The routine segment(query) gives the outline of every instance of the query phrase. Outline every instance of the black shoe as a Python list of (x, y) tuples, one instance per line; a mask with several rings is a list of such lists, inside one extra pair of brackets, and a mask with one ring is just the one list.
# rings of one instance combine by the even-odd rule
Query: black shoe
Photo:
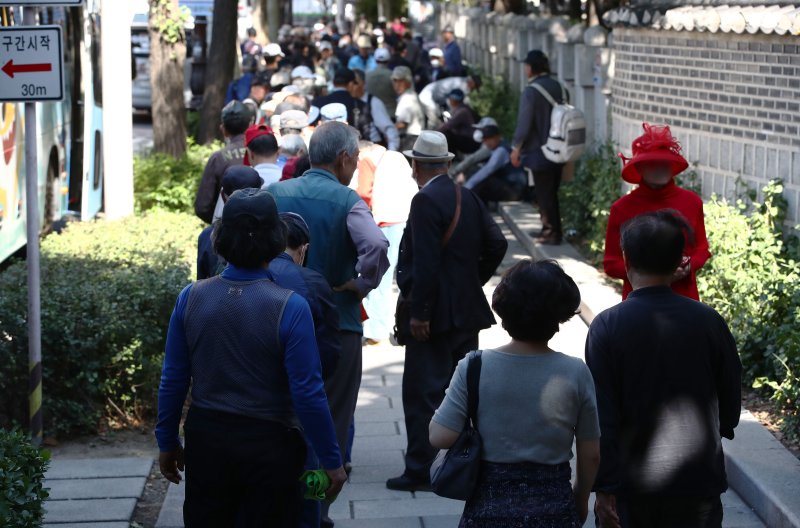
[(320, 520), (320, 528), (332, 528), (334, 527), (334, 523), (329, 517), (325, 517)]
[(546, 245), (551, 245), (556, 246), (561, 245), (562, 241), (561, 238), (555, 237), (541, 236), (534, 239), (537, 244)]
[(429, 481), (425, 480), (417, 480), (410, 477), (404, 473), (403, 475), (393, 478), (387, 480), (386, 487), (391, 490), (412, 492), (417, 491), (431, 491), (431, 486)]

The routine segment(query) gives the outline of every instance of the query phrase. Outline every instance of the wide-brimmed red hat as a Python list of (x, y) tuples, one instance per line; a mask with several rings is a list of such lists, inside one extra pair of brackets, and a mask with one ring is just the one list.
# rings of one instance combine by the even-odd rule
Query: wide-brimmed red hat
[[(257, 137), (264, 135), (274, 135), (274, 131), (268, 125), (262, 124), (259, 125), (255, 124), (249, 127), (245, 132), (245, 147), (247, 147), (251, 141)], [(245, 152), (243, 163), (246, 167), (251, 165), (248, 152)]]
[(644, 162), (659, 162), (671, 164), (673, 177), (688, 168), (688, 162), (681, 154), (681, 145), (672, 135), (668, 125), (652, 125), (648, 123), (643, 123), (644, 134), (632, 141), (632, 157), (628, 158), (621, 153), (619, 155), (623, 162), (622, 177), (626, 182), (633, 184), (639, 184), (642, 178), (637, 168), (638, 164)]

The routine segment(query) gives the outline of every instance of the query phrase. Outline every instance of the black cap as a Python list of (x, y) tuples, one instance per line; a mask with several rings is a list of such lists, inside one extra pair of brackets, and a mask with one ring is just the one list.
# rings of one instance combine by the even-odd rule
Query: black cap
[(262, 71), (264, 72), (259, 72), (255, 74), (251, 82), (251, 86), (266, 86), (266, 87), (270, 86), (271, 81), (272, 73), (267, 71)]
[(529, 65), (537, 71), (549, 71), (549, 60), (547, 56), (543, 51), (539, 50), (530, 50), (523, 62)]
[(447, 96), (448, 99), (451, 99), (459, 101), (463, 101), (465, 97), (464, 91), (459, 88), (455, 88), (451, 90)]
[(481, 129), (484, 138), (488, 138), (493, 137), (500, 135), (500, 130), (497, 126), (489, 125)]
[(245, 217), (249, 217), (268, 228), (279, 225), (280, 221), (278, 214), (277, 206), (273, 196), (267, 190), (254, 188), (248, 188), (235, 191), (230, 197), (223, 208), (222, 218), (222, 222), (235, 222)]
[(310, 230), (306, 222), (302, 216), (296, 213), (290, 212), (282, 212), (279, 216), (289, 227), (290, 230), (294, 228), (297, 229), (303, 233), (305, 239), (310, 242)]
[(222, 123), (229, 129), (234, 128), (232, 129), (246, 128), (252, 119), (253, 115), (250, 109), (241, 102), (237, 100), (233, 100), (222, 108), (221, 115)]
[(251, 167), (242, 165), (235, 165), (227, 168), (223, 174), (222, 183), (222, 190), (225, 195), (230, 197), (237, 190), (252, 188), (260, 189), (264, 182), (257, 171)]

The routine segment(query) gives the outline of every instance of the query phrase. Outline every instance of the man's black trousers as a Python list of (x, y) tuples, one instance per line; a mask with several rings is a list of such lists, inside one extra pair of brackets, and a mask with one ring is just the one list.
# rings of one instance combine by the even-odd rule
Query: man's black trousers
[(409, 336), (406, 348), (402, 392), (408, 445), (405, 459), (407, 476), (419, 481), (429, 481), (430, 467), (438, 451), (429, 444), (429, 425), (434, 412), (442, 402), (457, 363), (469, 352), (478, 348), (478, 331), (452, 331), (434, 336), (428, 342), (419, 342)]
[(561, 181), (561, 176), (562, 166), (556, 166), (555, 168), (537, 171), (533, 171), (533, 174), (536, 196), (541, 218), (542, 226), (542, 236), (560, 241), (562, 237), (562, 229), (558, 193)]
[(622, 528), (721, 528), (723, 518), (723, 509), (719, 494), (709, 497), (643, 497), (617, 498), (617, 507)]
[(303, 502), (303, 489), (299, 479), (303, 471), (306, 449), (301, 433), (278, 423), (192, 408), (186, 421), (185, 434), (186, 498), (184, 504), (184, 520), (186, 528), (253, 527), (268, 527), (293, 528), (298, 525)]

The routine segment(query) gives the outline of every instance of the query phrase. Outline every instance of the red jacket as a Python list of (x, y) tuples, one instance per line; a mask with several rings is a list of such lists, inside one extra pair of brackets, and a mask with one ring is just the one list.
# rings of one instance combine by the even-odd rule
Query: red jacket
[(608, 222), (605, 245), (604, 270), (611, 277), (623, 280), (623, 301), (633, 289), (628, 279), (620, 243), (620, 229), (627, 221), (640, 214), (663, 209), (675, 209), (684, 216), (694, 231), (694, 244), (687, 242), (683, 255), (691, 257), (691, 272), (689, 276), (672, 284), (674, 292), (699, 301), (696, 279), (696, 271), (702, 267), (711, 256), (704, 226), (703, 202), (697, 194), (677, 186), (673, 181), (663, 189), (655, 190), (643, 185), (618, 200), (612, 205)]

